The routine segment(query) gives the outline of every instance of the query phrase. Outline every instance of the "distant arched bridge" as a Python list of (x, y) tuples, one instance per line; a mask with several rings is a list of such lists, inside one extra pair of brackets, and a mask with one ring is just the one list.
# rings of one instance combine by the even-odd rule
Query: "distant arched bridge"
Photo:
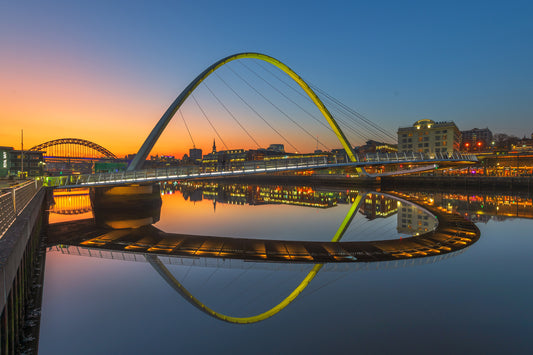
[(107, 149), (93, 142), (87, 140), (75, 138), (62, 138), (43, 143), (30, 148), (30, 151), (45, 151), (44, 158), (59, 158), (90, 159), (111, 158), (116, 159), (117, 157)]

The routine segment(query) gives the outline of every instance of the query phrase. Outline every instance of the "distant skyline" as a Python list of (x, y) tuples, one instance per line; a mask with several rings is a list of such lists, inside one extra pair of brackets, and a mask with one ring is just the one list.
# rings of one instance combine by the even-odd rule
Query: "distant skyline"
[[(284, 62), (304, 78), (391, 132), (425, 117), (438, 121), (454, 121), (461, 130), (488, 127), (494, 132), (529, 137), (533, 131), (533, 4), (529, 1), (392, 1), (370, 2), (346, 1), (275, 1), (265, 2), (243, 1), (74, 1), (5, 1), (0, 4), (0, 144), (20, 148), (20, 130), (24, 128), (25, 148), (54, 139), (69, 137), (92, 140), (120, 156), (136, 152), (152, 128), (174, 99), (196, 75), (217, 60), (233, 53), (254, 51), (270, 55)], [(193, 147), (178, 114), (152, 153), (182, 155)], [(207, 151), (211, 148), (214, 132), (191, 123), (197, 147)], [(228, 133), (231, 147), (255, 148), (239, 133)], [(214, 113), (216, 101), (203, 92), (202, 102)], [(189, 121), (199, 120), (201, 115), (189, 105)], [(270, 143), (285, 143), (273, 136), (259, 143), (266, 148)], [(264, 130), (259, 121), (250, 127), (261, 135)], [(312, 139), (302, 140), (305, 149), (314, 148)]]

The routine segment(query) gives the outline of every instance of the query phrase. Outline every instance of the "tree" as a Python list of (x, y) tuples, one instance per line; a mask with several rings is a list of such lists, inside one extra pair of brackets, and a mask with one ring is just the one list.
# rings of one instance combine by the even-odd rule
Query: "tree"
[(512, 135), (508, 135), (504, 133), (497, 133), (493, 135), (493, 139), (495, 143), (494, 146), (498, 149), (512, 149), (512, 144), (517, 144), (520, 139), (516, 136)]

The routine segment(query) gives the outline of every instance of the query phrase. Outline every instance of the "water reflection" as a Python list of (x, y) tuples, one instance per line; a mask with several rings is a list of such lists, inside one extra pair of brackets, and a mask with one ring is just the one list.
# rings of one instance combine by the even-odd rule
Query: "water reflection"
[[(164, 184), (157, 199), (163, 200), (158, 222), (136, 228), (113, 229), (105, 223), (99, 225), (85, 215), (77, 221), (64, 222), (65, 215), (52, 215), (52, 222), (62, 219), (50, 231), (63, 229), (65, 238), (50, 239), (50, 250), (61, 264), (55, 271), (66, 299), (80, 297), (80, 303), (89, 309), (102, 292), (135, 293), (137, 302), (128, 303), (126, 316), (134, 309), (144, 320), (150, 317), (154, 332), (180, 328), (187, 338), (197, 333), (209, 336), (212, 342), (219, 342), (235, 333), (235, 327), (220, 321), (246, 323), (271, 318), (252, 327), (243, 327), (239, 332), (264, 332), (269, 337), (282, 336), (298, 326), (316, 337), (321, 335), (309, 329), (321, 324), (342, 324), (342, 319), (359, 317), (363, 323), (347, 322), (343, 328), (370, 332), (367, 324), (400, 324), (390, 334), (406, 329), (400, 338), (417, 331), (425, 333), (428, 312), (445, 321), (433, 323), (442, 334), (460, 335), (465, 328), (455, 332), (448, 327), (451, 321), (472, 326), (475, 318), (486, 314), (486, 309), (477, 310), (475, 301), (491, 299), (491, 311), (507, 291), (509, 277), (516, 278), (516, 272), (499, 280), (497, 289), (486, 288), (484, 282), (496, 285), (497, 271), (514, 262), (515, 247), (508, 246), (514, 257), (498, 262), (510, 238), (492, 238), (484, 225), (483, 243), (465, 231), (489, 203), (494, 203), (494, 209), (515, 208), (514, 218), (524, 218), (531, 199), (525, 196), (470, 195), (466, 194), (402, 192), (386, 193), (357, 191), (344, 187), (335, 188), (319, 186), (265, 186), (199, 183), (179, 184)], [(68, 283), (58, 269), (73, 269), (80, 264), (69, 280), (75, 280), (76, 275), (91, 275), (80, 279), (79, 284), (87, 283), (82, 292), (72, 294), (72, 281)], [(332, 235), (339, 231), (353, 207), (352, 219), (346, 223), (343, 240), (331, 242)], [(64, 256), (59, 253), (138, 262), (126, 263)], [(131, 278), (131, 288), (113, 284), (121, 277)], [(318, 322), (312, 326), (303, 321), (311, 312)], [(119, 307), (130, 296), (122, 296), (111, 308)], [(342, 339), (326, 329), (325, 334), (336, 342)], [(450, 296), (451, 288), (468, 297)], [(357, 341), (370, 349), (365, 335)], [(275, 227), (265, 232), (261, 220)], [(112, 313), (114, 318), (121, 315), (107, 308), (102, 314)], [(103, 286), (93, 286), (95, 278), (102, 279)], [(492, 230), (499, 218), (489, 220)], [(281, 234), (275, 238), (282, 227), (290, 232)], [(411, 266), (401, 270), (386, 270), (403, 266)], [(58, 309), (65, 306), (58, 304), (54, 318), (58, 318)], [(368, 305), (368, 313), (361, 309), (361, 304)], [(157, 341), (164, 342), (167, 335), (161, 335)], [(97, 300), (93, 309), (100, 309), (101, 305)], [(334, 298), (334, 306), (324, 305)], [(82, 322), (91, 322), (88, 314)], [(360, 197), (358, 210), (355, 200)], [(143, 313), (145, 307), (151, 311)]]
[[(225, 203), (237, 201), (241, 204), (288, 204), (307, 207), (326, 208), (333, 207), (339, 203), (352, 204), (329, 242), (257, 239), (180, 234), (164, 232), (151, 225), (159, 220), (161, 205), (161, 197), (157, 186), (116, 187), (93, 190), (90, 195), (95, 219), (58, 223), (51, 226), (49, 233), (49, 243), (69, 252), (71, 246), (86, 248), (88, 254), (98, 256), (98, 251), (105, 250), (142, 255), (170, 286), (194, 306), (213, 317), (231, 323), (253, 323), (264, 320), (276, 314), (290, 303), (304, 290), (326, 263), (349, 262), (372, 262), (433, 257), (460, 250), (476, 242), (479, 237), (479, 231), (474, 224), (453, 213), (430, 204), (428, 199), (414, 197), (396, 192), (383, 193), (360, 191), (319, 191), (309, 187), (281, 186), (258, 186), (205, 184), (205, 192), (214, 202)], [(167, 256), (233, 259), (269, 262), (313, 263), (313, 267), (293, 291), (278, 304), (266, 311), (252, 316), (238, 317), (220, 313), (208, 307), (191, 294), (172, 274), (160, 259), (161, 255)], [(386, 218), (398, 212), (398, 231), (414, 235), (411, 237), (388, 240), (349, 242), (341, 241), (360, 208), (367, 219)], [(165, 187), (163, 191), (169, 194), (182, 190), (183, 198), (199, 202), (204, 196), (204, 185), (174, 184)]]
[[(470, 222), (441, 208), (432, 206), (428, 199), (414, 198), (408, 195), (397, 193), (370, 193), (363, 191), (316, 191), (310, 188), (290, 187), (257, 187), (233, 186), (216, 186), (226, 197), (228, 191), (246, 196), (254, 203), (274, 194), (287, 197), (287, 202), (300, 204), (304, 201), (325, 201), (332, 205), (342, 201), (352, 204), (331, 242), (242, 238), (174, 233), (160, 230), (151, 224), (159, 220), (161, 199), (154, 189), (135, 187), (131, 190), (112, 188), (92, 193), (95, 219), (61, 223), (53, 225), (49, 233), (49, 240), (51, 244), (71, 245), (129, 252), (169, 255), (185, 257), (212, 257), (261, 261), (322, 263), (327, 262), (361, 262), (382, 261), (431, 256), (459, 250), (476, 241), (479, 235), (477, 228)], [(359, 209), (369, 220), (398, 213), (397, 231), (414, 237), (384, 240), (339, 242)], [(250, 193), (242, 194), (244, 188)]]

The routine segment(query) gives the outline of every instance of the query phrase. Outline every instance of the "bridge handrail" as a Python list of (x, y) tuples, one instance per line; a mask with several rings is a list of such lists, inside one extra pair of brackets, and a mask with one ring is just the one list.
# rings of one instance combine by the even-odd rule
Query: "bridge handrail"
[[(291, 158), (272, 160), (258, 160), (238, 162), (220, 163), (214, 166), (182, 166), (171, 168), (154, 169), (130, 171), (64, 176), (46, 178), (46, 185), (55, 187), (64, 186), (93, 186), (101, 184), (124, 183), (146, 181), (159, 181), (163, 180), (202, 177), (228, 176), (241, 174), (268, 173), (279, 171), (287, 171), (300, 169), (324, 167), (337, 164), (336, 157), (312, 157)], [(429, 154), (409, 152), (400, 154), (380, 153), (371, 153), (359, 156), (359, 162), (370, 164), (374, 162), (378, 164), (409, 162), (429, 163), (443, 161), (477, 161), (477, 156), (470, 154), (464, 154), (456, 152), (452, 154), (442, 153)], [(338, 166), (351, 164), (341, 162)]]
[(37, 192), (42, 187), (42, 182), (37, 180), (32, 180), (10, 188), (6, 191), (0, 194), (0, 239), (13, 223), (18, 215), (21, 213)]

